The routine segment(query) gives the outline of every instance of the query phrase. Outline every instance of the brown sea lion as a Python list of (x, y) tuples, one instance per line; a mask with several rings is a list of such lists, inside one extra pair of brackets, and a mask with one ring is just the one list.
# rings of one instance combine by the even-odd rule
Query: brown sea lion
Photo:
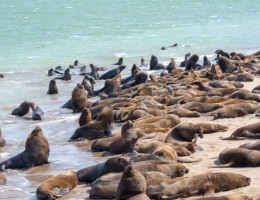
[(50, 80), (49, 87), (49, 88), (47, 92), (47, 94), (51, 94), (50, 95), (54, 94), (58, 94), (58, 89), (56, 83), (56, 82), (54, 79)]
[(88, 97), (92, 97), (96, 96), (94, 94), (94, 89), (95, 79), (92, 77), (88, 75), (85, 75), (85, 77), (82, 82), (82, 84), (84, 87), (87, 93)]
[(25, 146), (25, 150), (21, 153), (4, 161), (0, 163), (0, 170), (9, 169), (16, 169), (27, 168), (42, 165), (48, 163), (48, 159), (50, 150), (48, 142), (46, 138), (43, 134), (42, 130), (40, 127), (36, 126), (36, 128), (31, 132), (27, 138)]
[(5, 146), (6, 142), (4, 138), (3, 137), (2, 131), (0, 127), (0, 147), (1, 147)]
[(230, 195), (220, 196), (202, 197), (189, 199), (190, 200), (253, 200), (252, 198), (247, 196), (248, 195), (242, 194), (234, 194)]
[(209, 103), (193, 102), (188, 102), (188, 103), (180, 105), (179, 105), (175, 108), (184, 108), (188, 109), (192, 111), (196, 111), (200, 113), (205, 113), (213, 111), (223, 107), (223, 105), (219, 103)]
[(254, 143), (246, 143), (242, 145), (239, 146), (239, 148), (243, 148), (247, 149), (256, 150), (260, 151), (260, 140)]
[(180, 67), (185, 67), (186, 64), (190, 56), (190, 53), (186, 53), (184, 59), (185, 60), (180, 63)]
[(43, 111), (42, 110), (38, 105), (33, 102), (32, 103), (31, 101), (30, 106), (32, 110), (32, 119), (35, 120), (43, 120), (45, 118), (44, 115)]
[(55, 199), (60, 197), (66, 194), (78, 185), (78, 179), (75, 172), (73, 171), (69, 171), (64, 174), (61, 174), (48, 179), (41, 184), (37, 189), (36, 194), (37, 198), (41, 200), (50, 199)]
[(161, 194), (158, 195), (161, 196), (161, 199), (177, 198), (188, 197), (192, 195), (205, 193), (206, 196), (216, 192), (232, 190), (237, 188), (249, 186), (250, 184), (251, 179), (243, 175), (236, 173), (228, 173), (218, 172), (216, 173), (206, 173), (193, 176), (179, 181), (170, 185), (163, 187), (162, 188)]
[(79, 120), (79, 125), (80, 127), (87, 124), (91, 123), (92, 119), (91, 113), (89, 109), (88, 108), (84, 108), (81, 113)]
[(105, 162), (92, 166), (82, 169), (76, 172), (78, 179), (81, 182), (92, 182), (94, 181), (98, 178), (105, 174), (113, 172), (122, 172), (126, 166), (128, 166), (131, 162), (130, 158), (122, 156), (117, 156), (109, 158), (106, 162)]
[(234, 74), (227, 76), (227, 80), (229, 81), (233, 81), (246, 82), (250, 82), (254, 81), (254, 76), (253, 78), (252, 74), (246, 73), (237, 73), (239, 74)]
[(243, 148), (226, 148), (219, 154), (219, 158), (220, 162), (224, 165), (219, 165), (215, 167), (235, 167), (248, 166), (255, 167), (260, 166), (260, 151), (256, 150), (252, 150)]
[(112, 134), (111, 131), (111, 124), (114, 122), (113, 117), (113, 111), (111, 107), (107, 106), (105, 107), (104, 107), (97, 117), (97, 121), (94, 122), (94, 121), (88, 124), (84, 125), (79, 128), (75, 130), (74, 134), (71, 136), (70, 141), (83, 139), (87, 139), (91, 140), (101, 138), (105, 136), (109, 136)]
[(29, 113), (30, 106), (30, 102), (26, 101), (24, 101), (24, 102), (20, 104), (18, 108), (14, 109), (11, 114), (14, 115), (23, 116), (27, 114), (28, 113)]
[(251, 93), (250, 91), (244, 90), (239, 90), (241, 91), (237, 91), (229, 95), (229, 98), (237, 99), (252, 100), (259, 102), (260, 102), (260, 96), (257, 94)]
[(223, 56), (227, 58), (230, 58), (230, 55), (226, 52), (221, 49), (218, 49), (214, 52), (217, 54), (217, 58), (220, 58), (218, 57)]
[(197, 123), (194, 125), (201, 127), (203, 130), (203, 134), (218, 132), (222, 131), (226, 131), (228, 128), (229, 127), (220, 124), (206, 123)]
[(105, 151), (109, 151), (110, 149), (111, 144), (120, 139), (122, 137), (118, 134), (112, 134), (114, 135), (110, 137), (106, 137), (95, 140), (91, 145), (91, 151), (98, 151), (96, 152)]
[(232, 133), (230, 137), (222, 139), (225, 140), (233, 140), (244, 139), (248, 137), (249, 138), (255, 138), (259, 139), (260, 137), (260, 122), (256, 122), (258, 123), (251, 124), (241, 127), (237, 129)]
[[(129, 199), (144, 200), (149, 200), (150, 198), (146, 195), (145, 190), (146, 192), (146, 181), (143, 175), (137, 170), (136, 170), (134, 166), (130, 165), (125, 168), (121, 179), (118, 186), (116, 194), (116, 198), (117, 200), (126, 199), (131, 200)], [(137, 196), (138, 194), (138, 198)]]
[(179, 117), (200, 117), (200, 113), (196, 111), (192, 111), (188, 109), (184, 108), (180, 108), (176, 109), (170, 109), (167, 114), (174, 114), (178, 116)]
[(229, 98), (227, 97), (216, 96), (212, 96), (208, 98), (203, 102), (208, 103), (221, 103), (221, 102), (229, 100)]
[(260, 85), (257, 86), (252, 89), (252, 93), (255, 93), (260, 94)]
[(74, 113), (77, 112), (81, 112), (86, 106), (87, 108), (91, 107), (92, 103), (88, 101), (87, 93), (86, 92), (83, 85), (81, 84), (77, 84), (77, 85), (72, 92), (71, 103), (72, 108)]
[(6, 176), (4, 174), (0, 173), (0, 185), (5, 185), (7, 180), (6, 181)]
[(116, 76), (111, 79), (107, 79), (105, 82), (105, 85), (102, 93), (100, 93), (100, 98), (102, 99), (110, 97), (117, 97), (121, 91), (121, 74), (117, 74)]
[(216, 88), (207, 92), (207, 96), (219, 96), (223, 97), (223, 96), (232, 94), (232, 93), (237, 91), (241, 89), (235, 88)]

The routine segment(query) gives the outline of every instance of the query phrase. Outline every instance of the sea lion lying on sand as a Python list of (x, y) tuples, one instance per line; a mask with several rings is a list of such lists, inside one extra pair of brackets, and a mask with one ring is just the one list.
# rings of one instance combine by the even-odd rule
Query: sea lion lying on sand
[(247, 149), (256, 150), (260, 151), (260, 140), (254, 143), (246, 143), (242, 145), (239, 146), (239, 148), (243, 148)]
[(206, 197), (194, 198), (188, 200), (251, 200), (253, 199), (244, 194), (232, 194), (234, 195), (216, 196)]

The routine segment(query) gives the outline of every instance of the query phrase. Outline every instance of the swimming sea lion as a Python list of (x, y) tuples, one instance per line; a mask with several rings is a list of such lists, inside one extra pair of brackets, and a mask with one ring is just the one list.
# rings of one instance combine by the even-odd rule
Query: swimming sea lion
[(4, 174), (0, 173), (0, 186), (3, 185), (5, 185), (7, 180), (6, 181), (6, 176)]
[(139, 171), (134, 168), (135, 167), (131, 165), (126, 167), (125, 168), (123, 174), (118, 186), (116, 194), (116, 198), (117, 200), (126, 199), (131, 200), (129, 199), (142, 200), (147, 200), (151, 199), (146, 195), (145, 191), (146, 189), (146, 181), (144, 177)]
[(260, 151), (260, 140), (254, 143), (247, 143), (239, 146), (238, 148), (243, 148), (247, 149), (256, 150)]
[(35, 120), (43, 120), (44, 118), (44, 114), (42, 110), (39, 106), (32, 102), (31, 104), (30, 102), (30, 106), (32, 110), (32, 119)]
[(123, 63), (123, 58), (121, 58), (123, 57), (119, 58), (118, 62), (113, 65), (122, 65)]
[(25, 146), (25, 150), (21, 153), (4, 161), (0, 163), (0, 170), (9, 169), (16, 169), (27, 168), (42, 165), (48, 163), (48, 159), (50, 150), (48, 142), (46, 138), (43, 134), (42, 130), (39, 126), (35, 126), (37, 127), (31, 132), (27, 138)]
[(1, 147), (5, 146), (6, 142), (4, 138), (3, 137), (1, 127), (0, 129), (0, 147)]
[(122, 72), (120, 71), (122, 71), (127, 67), (124, 65), (119, 65), (118, 67), (107, 72), (100, 76), (100, 80), (112, 79), (113, 78), (120, 73)]
[(81, 113), (79, 120), (79, 123), (80, 127), (87, 124), (91, 123), (92, 119), (90, 110), (88, 108), (84, 108)]
[(57, 94), (58, 93), (58, 89), (56, 83), (56, 82), (54, 79), (50, 80), (49, 87), (49, 88), (47, 92), (47, 94)]
[(53, 68), (52, 68), (48, 70), (48, 76), (52, 76), (55, 75), (55, 72)]
[(20, 104), (18, 108), (14, 109), (11, 114), (14, 115), (22, 116), (26, 115), (29, 111), (30, 107), (30, 102), (26, 101), (24, 101), (24, 102)]
[(61, 77), (57, 77), (53, 79), (60, 79), (66, 81), (71, 80), (71, 77), (70, 68), (67, 68), (64, 72), (63, 76)]
[(60, 197), (66, 194), (78, 185), (78, 179), (75, 172), (73, 171), (69, 171), (64, 174), (61, 174), (48, 179), (41, 184), (37, 189), (36, 194), (37, 198), (41, 200), (48, 199), (55, 199)]

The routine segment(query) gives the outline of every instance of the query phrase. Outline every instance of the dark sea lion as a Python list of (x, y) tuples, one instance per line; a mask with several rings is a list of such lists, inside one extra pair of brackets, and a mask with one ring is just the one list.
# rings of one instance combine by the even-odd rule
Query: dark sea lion
[(135, 74), (139, 71), (141, 70), (136, 66), (138, 65), (134, 64), (133, 65), (131, 69), (131, 75), (121, 80), (121, 84), (124, 84), (134, 79), (135, 75)]
[(162, 64), (158, 62), (158, 58), (156, 56), (152, 55), (150, 61), (150, 70), (158, 70), (163, 69), (164, 71), (165, 67), (163, 64)]
[(36, 104), (32, 102), (31, 104), (30, 102), (30, 106), (32, 110), (32, 119), (35, 120), (43, 120), (44, 118), (44, 114), (41, 108)]
[(190, 53), (189, 53), (185, 54), (184, 62), (183, 60), (180, 64), (180, 67), (185, 67), (188, 60), (190, 56)]
[(257, 94), (251, 93), (250, 91), (244, 90), (241, 90), (234, 92), (228, 96), (230, 97), (228, 98), (237, 99), (252, 100), (259, 102), (260, 102), (260, 96)]
[(258, 123), (251, 124), (241, 127), (237, 129), (232, 133), (230, 137), (226, 138), (223, 139), (225, 140), (234, 140), (243, 139), (247, 137), (252, 138), (258, 138), (259, 140), (260, 136), (260, 122), (256, 122)]
[(255, 93), (260, 94), (260, 85), (257, 86), (252, 89), (252, 93)]
[(55, 75), (55, 72), (53, 68), (52, 68), (48, 70), (48, 76), (52, 76)]
[(87, 108), (91, 107), (92, 103), (88, 101), (87, 93), (86, 92), (83, 85), (81, 84), (77, 84), (77, 85), (72, 92), (71, 103), (72, 108), (74, 113), (77, 112), (81, 112), (86, 106)]
[(110, 151), (111, 144), (120, 139), (122, 137), (118, 134), (114, 134), (114, 135), (110, 137), (106, 137), (98, 139), (95, 140), (91, 145), (91, 151), (101, 152), (104, 151)]
[(122, 65), (123, 63), (123, 59), (124, 58), (120, 57), (117, 63), (113, 64), (116, 65)]
[(247, 149), (256, 150), (260, 151), (260, 140), (254, 143), (246, 143), (242, 145), (239, 146), (239, 148), (243, 148)]
[(179, 181), (170, 185), (163, 187), (162, 188), (161, 194), (158, 195), (163, 199), (170, 199), (186, 197), (197, 194), (201, 194), (205, 193), (205, 196), (209, 195), (213, 193), (223, 191), (227, 191), (250, 185), (250, 183), (251, 179), (243, 175), (237, 173), (233, 173), (229, 172), (229, 173), (218, 172), (216, 173), (207, 173), (196, 175)]
[(80, 69), (80, 75), (81, 75), (85, 74), (87, 70), (86, 65), (83, 65)]
[(0, 147), (1, 147), (5, 146), (6, 142), (4, 138), (3, 137), (2, 131), (0, 127)]
[(138, 71), (135, 75), (134, 80), (132, 81), (127, 82), (127, 83), (121, 86), (122, 90), (125, 89), (140, 85), (141, 84), (146, 82), (148, 78), (148, 74), (144, 71)]
[(248, 195), (242, 194), (234, 194), (230, 195), (220, 196), (202, 197), (189, 199), (190, 200), (253, 200), (252, 198), (247, 196)]
[(100, 80), (112, 79), (114, 77), (118, 74), (122, 72), (120, 71), (122, 71), (127, 67), (124, 65), (119, 65), (118, 67), (107, 72), (100, 76)]
[(56, 82), (53, 78), (51, 81), (50, 79), (49, 88), (47, 92), (47, 94), (58, 94), (58, 89), (56, 83)]
[(211, 66), (211, 62), (208, 60), (207, 56), (204, 56), (203, 59), (203, 65), (201, 66)]
[(76, 172), (78, 179), (81, 182), (92, 182), (103, 175), (106, 174), (113, 172), (122, 172), (126, 166), (127, 166), (132, 163), (131, 162), (130, 158), (122, 156), (117, 156), (109, 158), (106, 162), (105, 162), (92, 166), (82, 169)]
[(195, 70), (197, 63), (199, 59), (199, 56), (195, 54), (193, 54), (187, 61), (185, 67), (185, 71)]
[(100, 76), (98, 72), (98, 68), (93, 64), (88, 65), (90, 66), (91, 71), (89, 75), (93, 77), (95, 80), (99, 80), (100, 78)]
[(4, 74), (0, 73), (0, 78), (4, 78)]
[(48, 142), (42, 131), (41, 127), (36, 126), (36, 128), (31, 132), (27, 138), (25, 146), (25, 150), (21, 153), (4, 161), (0, 163), (0, 170), (9, 169), (15, 169), (28, 168), (41, 165), (48, 163), (48, 159), (50, 150)]
[(5, 185), (7, 180), (6, 181), (6, 176), (4, 174), (0, 173), (0, 186), (3, 185)]
[(20, 104), (18, 108), (14, 109), (11, 114), (14, 115), (23, 116), (27, 114), (28, 113), (29, 113), (30, 106), (30, 102), (26, 101), (24, 101), (24, 102)]
[(80, 127), (87, 124), (91, 123), (92, 119), (91, 113), (89, 109), (88, 108), (84, 108), (81, 113), (79, 120), (79, 125)]
[(116, 194), (116, 198), (117, 200), (126, 199), (131, 200), (129, 199), (142, 200), (149, 200), (150, 198), (146, 195), (145, 190), (146, 192), (146, 181), (143, 175), (137, 170), (136, 170), (134, 166), (130, 165), (130, 166), (125, 167), (123, 174), (118, 186)]
[(260, 166), (260, 151), (256, 150), (247, 149), (243, 148), (225, 148), (219, 155), (219, 161), (224, 165), (219, 165), (214, 167), (236, 167), (247, 166), (256, 167)]
[(177, 68), (176, 67), (176, 63), (174, 58), (171, 58), (171, 60), (167, 67), (166, 66), (166, 70), (169, 72), (167, 73), (171, 73), (173, 69)]
[(71, 80), (71, 77), (70, 68), (67, 68), (64, 72), (63, 76), (61, 77), (57, 77), (53, 79), (60, 79), (66, 81)]
[(50, 178), (43, 182), (37, 189), (36, 193), (36, 197), (41, 200), (50, 199), (55, 199), (67, 194), (67, 193), (78, 185), (78, 179), (75, 172), (73, 171), (69, 171), (64, 174), (60, 174), (56, 176)]
[(226, 51), (225, 53), (222, 49), (218, 49), (214, 52), (217, 54), (217, 58), (220, 58), (218, 57), (223, 56), (227, 58), (230, 58), (230, 56)]
[(101, 138), (105, 136), (109, 136), (112, 134), (111, 131), (111, 125), (113, 122), (113, 111), (111, 107), (106, 106), (103, 109), (98, 115), (97, 117), (97, 121), (86, 124), (75, 130), (74, 134), (71, 136), (70, 141), (83, 139), (87, 139), (91, 140)]
[(232, 73), (236, 70), (238, 70), (238, 67), (232, 64), (230, 60), (227, 58), (223, 56), (222, 56), (218, 58), (217, 59), (217, 63), (219, 66), (223, 74), (224, 73)]
[(225, 131), (229, 128), (228, 127), (220, 124), (208, 123), (197, 123), (194, 125), (201, 127), (203, 130), (203, 134), (218, 132), (223, 131)]

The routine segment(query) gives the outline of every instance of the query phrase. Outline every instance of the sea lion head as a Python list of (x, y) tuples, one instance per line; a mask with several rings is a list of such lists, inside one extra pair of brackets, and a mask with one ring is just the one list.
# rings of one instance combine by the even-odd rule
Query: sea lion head
[(148, 78), (148, 74), (146, 72), (142, 71), (138, 71), (135, 76), (135, 79), (136, 85), (143, 83), (145, 83), (146, 82)]
[(105, 162), (105, 164), (107, 171), (114, 172), (119, 172), (123, 171), (125, 167), (131, 164), (133, 162), (130, 159), (130, 158), (122, 156), (118, 156), (110, 158)]
[(202, 138), (200, 139), (204, 138), (203, 133), (203, 128), (198, 126), (196, 126), (195, 130), (195, 134), (198, 134), (198, 137)]
[(126, 66), (125, 65), (121, 65), (117, 68), (119, 68), (120, 72), (126, 68)]

